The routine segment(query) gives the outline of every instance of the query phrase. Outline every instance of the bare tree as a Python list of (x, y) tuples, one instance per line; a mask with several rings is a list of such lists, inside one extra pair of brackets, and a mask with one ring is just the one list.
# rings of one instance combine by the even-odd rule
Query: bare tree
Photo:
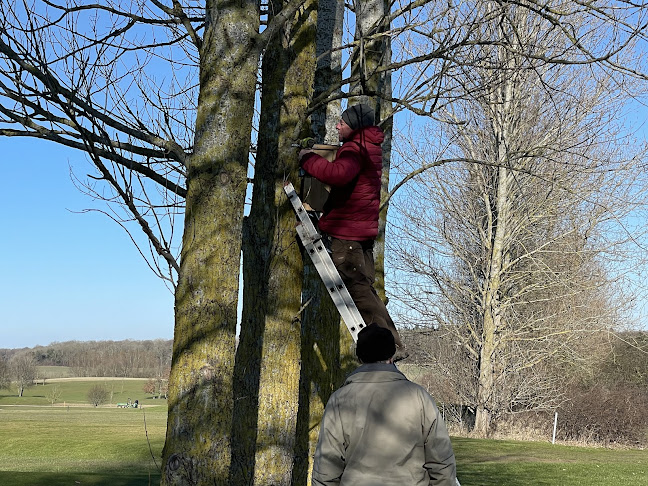
[(168, 381), (164, 379), (158, 378), (151, 378), (144, 384), (143, 389), (144, 393), (153, 395), (153, 398), (159, 399), (167, 396), (168, 392)]
[(87, 399), (93, 406), (97, 407), (107, 402), (110, 392), (102, 385), (97, 384), (90, 388), (87, 394)]
[(32, 355), (28, 352), (23, 352), (13, 356), (9, 361), (9, 365), (13, 381), (16, 385), (18, 390), (18, 396), (22, 398), (25, 388), (33, 385), (36, 374), (36, 365)]
[(60, 398), (62, 393), (59, 385), (55, 385), (50, 388), (50, 389), (47, 394), (47, 398), (49, 402), (50, 400), (51, 405), (54, 405)]
[[(456, 342), (458, 355), (443, 361), (448, 379), (459, 391), (461, 401), (475, 407), (476, 432), (487, 436), (496, 418), (506, 411), (552, 407), (560, 398), (558, 369), (588, 360), (586, 335), (614, 328), (622, 314), (624, 300), (617, 293), (624, 276), (618, 262), (626, 261), (626, 269), (635, 264), (638, 247), (627, 244), (632, 237), (622, 223), (640, 201), (636, 191), (646, 186), (637, 178), (641, 149), (623, 153), (623, 138), (609, 125), (616, 115), (613, 108), (628, 94), (614, 90), (611, 78), (593, 78), (586, 68), (537, 65), (533, 48), (544, 47), (542, 56), (567, 48), (549, 34), (543, 22), (534, 22), (523, 8), (490, 6), (486, 14), (494, 21), (482, 25), (484, 36), (508, 41), (481, 51), (474, 68), (455, 78), (460, 95), (451, 110), (440, 110), (442, 141), (434, 144), (439, 151), (436, 162), (464, 161), (440, 166), (422, 178), (401, 207), (397, 251), (403, 278), (398, 295), (415, 314), (413, 318), (440, 327), (440, 341), (450, 347)], [(435, 163), (416, 156), (422, 146), (412, 146), (406, 155), (424, 167)]]
[(11, 380), (10, 367), (8, 361), (3, 358), (0, 358), (0, 389), (8, 389), (11, 385)]

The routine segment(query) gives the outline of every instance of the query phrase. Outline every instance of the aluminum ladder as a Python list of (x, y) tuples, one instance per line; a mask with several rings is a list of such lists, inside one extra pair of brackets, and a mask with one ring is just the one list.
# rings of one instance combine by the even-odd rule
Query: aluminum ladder
[(366, 326), (358, 310), (334, 264), (324, 244), (320, 235), (303, 205), (293, 186), (290, 182), (285, 182), (284, 190), (298, 218), (297, 233), (303, 245), (308, 253), (353, 339), (357, 343), (357, 333)]

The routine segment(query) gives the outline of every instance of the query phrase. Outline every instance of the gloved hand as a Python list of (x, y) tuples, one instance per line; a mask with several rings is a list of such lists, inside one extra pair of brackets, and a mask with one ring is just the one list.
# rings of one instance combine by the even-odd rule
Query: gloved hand
[(293, 143), (291, 146), (305, 149), (306, 148), (312, 148), (316, 143), (316, 142), (315, 138), (311, 137), (307, 137), (298, 141), (297, 143)]
[(314, 150), (310, 149), (301, 149), (298, 156), (300, 160), (300, 164), (301, 163), (304, 157), (309, 154), (314, 153), (315, 153)]

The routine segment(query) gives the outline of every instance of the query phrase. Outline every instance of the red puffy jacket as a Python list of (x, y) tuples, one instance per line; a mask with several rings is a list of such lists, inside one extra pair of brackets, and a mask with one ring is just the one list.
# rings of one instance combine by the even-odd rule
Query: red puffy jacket
[(372, 240), (377, 237), (382, 167), (382, 149), (381, 145), (384, 140), (384, 134), (381, 128), (372, 125), (353, 132), (350, 140), (346, 140), (337, 152), (335, 160), (330, 162), (316, 154), (308, 154), (302, 161), (302, 168), (312, 176), (331, 187), (330, 195), (324, 207), (323, 215), (318, 222), (320, 230), (336, 238), (357, 241)]

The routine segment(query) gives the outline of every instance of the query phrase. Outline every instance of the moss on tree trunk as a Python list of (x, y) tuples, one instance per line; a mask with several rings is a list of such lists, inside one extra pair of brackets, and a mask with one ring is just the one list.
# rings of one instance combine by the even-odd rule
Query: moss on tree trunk
[(258, 54), (253, 43), (258, 30), (258, 10), (255, 3), (207, 2), (208, 21), (201, 53), (200, 89), (194, 152), (188, 164), (186, 209), (181, 265), (175, 303), (176, 320), (169, 394), (169, 409), (166, 441), (163, 453), (163, 484), (229, 485), (231, 416), (233, 407), (232, 388), (242, 224)]
[[(247, 221), (244, 254), (244, 296), (241, 334), (236, 364), (234, 435), (236, 439), (232, 467), (232, 484), (289, 485), (293, 474), (298, 406), (298, 388), (301, 365), (301, 334), (300, 312), (302, 284), (302, 267), (295, 226), (296, 220), (283, 189), (285, 179), (297, 181), (297, 150), (290, 145), (302, 135), (308, 101), (312, 93), (314, 70), (314, 40), (315, 2), (308, 2), (289, 25), (267, 47), (264, 55), (260, 126), (251, 211)], [(281, 12), (282, 4), (272, 4), (270, 11)]]

